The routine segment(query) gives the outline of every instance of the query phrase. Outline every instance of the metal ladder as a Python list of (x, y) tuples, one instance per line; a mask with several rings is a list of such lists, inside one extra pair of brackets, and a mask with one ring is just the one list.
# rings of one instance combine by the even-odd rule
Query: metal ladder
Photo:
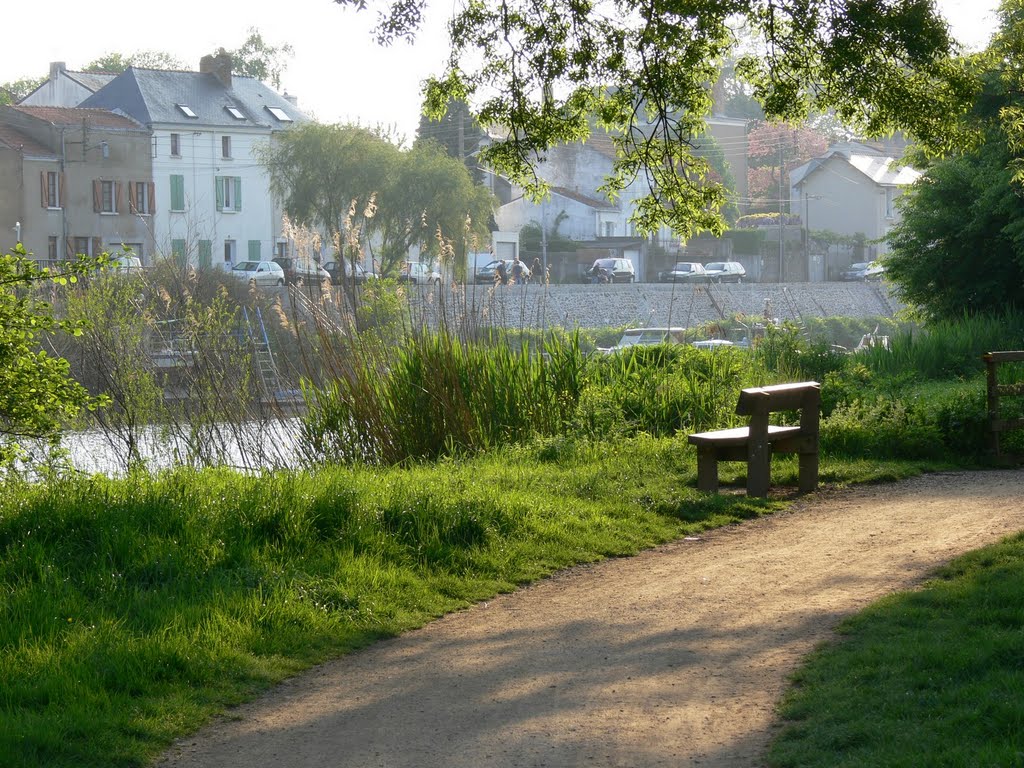
[(261, 312), (259, 307), (255, 307), (251, 319), (248, 309), (243, 306), (243, 319), (248, 342), (253, 350), (253, 362), (264, 397), (269, 401), (274, 401), (281, 390), (280, 375), (274, 360)]

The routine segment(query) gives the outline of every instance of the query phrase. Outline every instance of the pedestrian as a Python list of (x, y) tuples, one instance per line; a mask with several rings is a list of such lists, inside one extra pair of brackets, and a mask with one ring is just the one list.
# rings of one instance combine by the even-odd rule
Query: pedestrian
[(508, 272), (504, 260), (499, 260), (495, 272), (495, 281), (504, 286), (508, 283)]
[(531, 281), (544, 283), (547, 280), (539, 257), (535, 257), (532, 264), (530, 277)]
[(514, 283), (525, 283), (525, 266), (517, 255), (513, 260), (511, 274)]

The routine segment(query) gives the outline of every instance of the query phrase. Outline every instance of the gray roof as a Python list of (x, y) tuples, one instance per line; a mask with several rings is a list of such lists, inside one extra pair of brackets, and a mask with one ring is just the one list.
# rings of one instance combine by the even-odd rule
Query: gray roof
[(65, 70), (64, 74), (90, 91), (94, 93), (102, 88), (110, 82), (117, 76), (115, 73), (70, 71)]
[[(294, 123), (276, 119), (267, 108), (281, 109), (295, 123), (310, 121), (309, 117), (286, 99), (255, 78), (233, 76), (230, 88), (226, 87), (211, 73), (142, 69), (131, 67), (83, 102), (80, 106), (116, 109), (149, 126), (156, 124), (176, 124), (184, 126), (256, 127), (268, 130), (287, 128)], [(187, 118), (177, 105), (187, 106), (197, 117)], [(245, 118), (237, 119), (227, 111), (228, 107), (236, 108)]]

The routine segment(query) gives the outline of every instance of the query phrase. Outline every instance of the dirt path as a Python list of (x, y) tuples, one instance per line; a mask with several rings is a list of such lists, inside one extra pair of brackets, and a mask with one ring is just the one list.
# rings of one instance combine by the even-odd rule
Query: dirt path
[(822, 493), (797, 504), (789, 512), (669, 545), (636, 556), (573, 569), (525, 589), (484, 603), (300, 676), (193, 737), (182, 740), (165, 755), (160, 766), (219, 767), (446, 768), (724, 766), (756, 766), (773, 730), (773, 707), (785, 688), (787, 676), (813, 646), (829, 638), (836, 623), (884, 594), (914, 586), (938, 564), (1024, 528), (1024, 471), (935, 474), (896, 484)]

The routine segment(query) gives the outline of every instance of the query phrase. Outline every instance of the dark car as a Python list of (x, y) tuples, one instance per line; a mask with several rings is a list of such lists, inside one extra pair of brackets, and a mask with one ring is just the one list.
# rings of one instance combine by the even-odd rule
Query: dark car
[(284, 272), (286, 284), (314, 283), (332, 279), (327, 271), (310, 260), (300, 260), (295, 257), (274, 257), (273, 262), (279, 265)]
[(704, 267), (701, 263), (693, 262), (678, 262), (670, 270), (659, 273), (659, 282), (706, 282), (707, 279)]
[[(332, 284), (337, 285), (344, 283), (349, 284), (353, 281), (357, 284), (363, 284), (368, 280), (376, 277), (375, 273), (366, 271), (359, 263), (353, 264), (347, 261), (330, 261), (323, 264), (323, 269), (329, 274)], [(353, 276), (353, 266), (354, 268), (354, 279)], [(344, 267), (344, 273), (341, 272)]]
[(711, 262), (704, 265), (705, 277), (709, 282), (720, 283), (726, 283), (730, 282), (741, 283), (746, 276), (746, 271), (742, 264), (735, 262)]
[(586, 277), (591, 281), (601, 281), (603, 277), (613, 282), (619, 283), (623, 282), (630, 283), (635, 280), (635, 270), (631, 260), (624, 258), (599, 258), (586, 272)]

